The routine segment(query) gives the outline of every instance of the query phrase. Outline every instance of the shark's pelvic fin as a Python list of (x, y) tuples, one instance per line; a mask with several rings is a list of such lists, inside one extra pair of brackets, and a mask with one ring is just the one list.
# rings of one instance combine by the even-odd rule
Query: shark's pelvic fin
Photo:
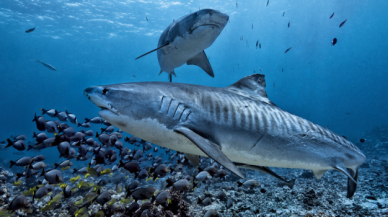
[(227, 90), (246, 97), (262, 101), (268, 104), (276, 106), (273, 102), (270, 101), (266, 93), (265, 88), (266, 87), (265, 76), (261, 74), (255, 74), (244, 77), (235, 83), (225, 88)]
[(185, 154), (186, 158), (196, 166), (199, 166), (200, 161), (199, 160), (199, 156), (197, 155), (186, 153)]
[(327, 170), (312, 170), (312, 171), (314, 175), (317, 179), (321, 179), (322, 178), (324, 174)]
[(220, 146), (206, 139), (189, 129), (185, 127), (175, 127), (174, 131), (183, 135), (189, 139), (191, 141), (200, 149), (211, 158), (238, 176), (243, 179), (245, 179), (244, 175), (242, 173), (225, 154), (221, 151)]
[(204, 51), (201, 52), (187, 61), (187, 65), (194, 65), (198, 66), (204, 70), (209, 76), (214, 77), (214, 73), (209, 61)]
[(136, 60), (149, 54), (162, 48), (169, 45), (171, 43), (169, 42), (168, 42), (163, 45), (159, 47), (144, 54), (140, 56), (135, 59)]
[(278, 175), (270, 169), (267, 167), (251, 165), (249, 165), (238, 163), (233, 163), (238, 167), (255, 170), (261, 172), (259, 173), (264, 173), (272, 176), (280, 180), (286, 184), (290, 189), (292, 189), (295, 183), (295, 179), (288, 181), (284, 179)]
[[(356, 190), (357, 187), (357, 183), (352, 181), (352, 179), (348, 178), (347, 193), (347, 198), (351, 198), (354, 194)], [(358, 177), (358, 167), (355, 172), (351, 169), (348, 168), (347, 170), (351, 176), (352, 176), (355, 181), (357, 181)]]

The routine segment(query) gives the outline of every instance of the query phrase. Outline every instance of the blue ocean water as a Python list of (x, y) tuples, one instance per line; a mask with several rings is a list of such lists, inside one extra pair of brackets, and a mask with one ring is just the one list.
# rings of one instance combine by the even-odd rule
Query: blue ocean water
[[(270, 99), (280, 108), (325, 127), (356, 142), (367, 132), (377, 126), (386, 125), (388, 121), (388, 70), (387, 13), (388, 1), (382, 0), (367, 1), (363, 0), (344, 1), (334, 0), (270, 0), (266, 7), (267, 0), (243, 1), (194, 0), (190, 1), (122, 0), (101, 1), (97, 0), (74, 1), (70, 0), (1, 0), (0, 5), (0, 109), (0, 142), (12, 135), (26, 134), (29, 138), (36, 129), (35, 123), (31, 122), (35, 113), (41, 114), (40, 108), (68, 111), (77, 115), (80, 120), (97, 116), (99, 109), (87, 100), (83, 94), (85, 87), (97, 85), (146, 81), (168, 81), (167, 74), (158, 75), (160, 70), (155, 52), (136, 61), (137, 56), (156, 48), (160, 34), (173, 20), (199, 9), (210, 8), (218, 10), (229, 15), (230, 21), (212, 46), (205, 51), (216, 75), (213, 79), (198, 67), (185, 65), (175, 70), (177, 76), (172, 82), (178, 82), (220, 87), (228, 86), (245, 76), (255, 73), (266, 75), (267, 92)], [(36, 62), (37, 59), (50, 64), (59, 71), (53, 71)], [(9, 149), (0, 152), (5, 159), (17, 150)], [(24, 31), (33, 27), (37, 27), (31, 34)], [(337, 37), (338, 43), (332, 47), (332, 39)], [(53, 150), (43, 150), (47, 157)], [(261, 44), (261, 50), (255, 46), (258, 40)], [(340, 29), (339, 24), (347, 20)], [(285, 53), (290, 46), (290, 51)]]
[[(0, 138), (6, 138), (11, 134), (32, 133), (34, 126), (30, 119), (42, 108), (68, 109), (80, 119), (97, 115), (98, 109), (85, 99), (82, 92), (86, 87), (95, 85), (142, 81), (167, 81), (167, 74), (157, 76), (160, 70), (155, 53), (135, 61), (135, 57), (155, 48), (160, 34), (173, 20), (201, 8), (212, 8), (228, 14), (231, 20), (216, 41), (206, 52), (215, 73), (215, 78), (210, 77), (196, 66), (182, 66), (176, 70), (177, 76), (173, 81), (222, 87), (229, 85), (241, 78), (254, 72), (266, 74), (268, 97), (281, 108), (319, 124), (349, 138), (357, 139), (367, 129), (387, 123), (388, 96), (387, 75), (387, 39), (388, 27), (384, 24), (388, 16), (384, 8), (388, 5), (387, 1), (354, 1), (347, 3), (340, 1), (272, 1), (266, 6), (266, 0), (237, 2), (233, 1), (82, 1), (18, 1), (6, 0), (0, 2), (0, 29), (2, 33), (0, 63), (1, 78), (0, 85), (2, 94), (0, 102), (2, 113), (0, 121)], [(35, 62), (37, 58), (56, 67), (58, 71), (54, 72)], [(35, 26), (36, 30), (28, 35), (24, 31)], [(255, 43), (258, 39), (262, 45), (262, 49), (256, 49)], [(339, 43), (332, 47), (331, 42), (335, 36)], [(346, 19), (346, 23), (341, 29), (337, 26)], [(285, 54), (285, 50), (292, 46), (292, 50)], [(335, 13), (332, 19), (328, 18)]]

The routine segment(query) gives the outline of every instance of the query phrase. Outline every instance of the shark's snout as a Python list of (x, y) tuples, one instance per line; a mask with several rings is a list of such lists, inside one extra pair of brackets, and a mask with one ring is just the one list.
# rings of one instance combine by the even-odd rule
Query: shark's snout
[(102, 109), (106, 109), (111, 110), (112, 106), (106, 96), (109, 91), (109, 89), (101, 86), (92, 86), (94, 87), (89, 87), (84, 90), (84, 94), (86, 98), (87, 98), (91, 101), (96, 105)]

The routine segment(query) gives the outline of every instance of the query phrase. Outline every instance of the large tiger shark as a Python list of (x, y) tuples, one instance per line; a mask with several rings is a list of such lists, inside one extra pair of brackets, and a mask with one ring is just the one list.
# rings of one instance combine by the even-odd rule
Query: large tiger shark
[(224, 28), (229, 20), (229, 16), (216, 10), (210, 9), (203, 9), (184, 16), (173, 22), (164, 30), (159, 39), (157, 48), (146, 53), (136, 58), (138, 59), (157, 50), (158, 61), (161, 68), (161, 70), (159, 74), (166, 71), (169, 75), (170, 83), (172, 80), (172, 75), (176, 76), (174, 69), (186, 63), (188, 65), (196, 65), (203, 69), (206, 73), (212, 77), (214, 77), (214, 73), (209, 61), (204, 51), (206, 49), (211, 46)]
[(352, 197), (357, 187), (358, 168), (365, 162), (366, 158), (358, 148), (344, 137), (338, 135), (327, 129), (281, 109), (268, 99), (265, 89), (265, 76), (260, 74), (252, 74), (227, 87), (221, 88), (178, 83), (160, 82), (144, 82), (119, 84), (90, 87), (84, 90), (85, 96), (101, 109), (98, 114), (110, 123), (126, 132), (150, 142), (171, 149), (185, 153), (189, 160), (197, 163), (199, 156), (208, 156), (243, 179), (245, 177), (237, 167), (243, 167), (267, 173), (286, 182), (291, 188), (294, 181), (285, 181), (267, 167), (298, 168), (311, 170), (318, 179), (322, 177), (325, 172), (332, 169), (340, 171), (348, 176), (348, 190), (347, 197)]

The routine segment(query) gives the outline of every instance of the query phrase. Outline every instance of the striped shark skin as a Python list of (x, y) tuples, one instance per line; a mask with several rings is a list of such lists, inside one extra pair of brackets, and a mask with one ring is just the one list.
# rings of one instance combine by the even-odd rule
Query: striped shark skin
[(84, 95), (97, 106), (101, 108), (99, 115), (110, 123), (126, 132), (150, 142), (164, 147), (185, 153), (188, 158), (194, 162), (198, 161), (198, 156), (208, 156), (243, 179), (245, 177), (237, 167), (252, 169), (269, 174), (285, 182), (292, 188), (294, 180), (286, 181), (268, 168), (271, 167), (310, 169), (319, 180), (327, 170), (338, 170), (348, 176), (348, 198), (352, 197), (357, 187), (358, 168), (365, 162), (366, 158), (356, 146), (346, 139), (325, 128), (281, 109), (268, 99), (265, 89), (265, 76), (260, 74), (252, 74), (227, 87), (221, 88), (178, 83), (158, 82), (141, 82), (89, 87), (84, 91)]

